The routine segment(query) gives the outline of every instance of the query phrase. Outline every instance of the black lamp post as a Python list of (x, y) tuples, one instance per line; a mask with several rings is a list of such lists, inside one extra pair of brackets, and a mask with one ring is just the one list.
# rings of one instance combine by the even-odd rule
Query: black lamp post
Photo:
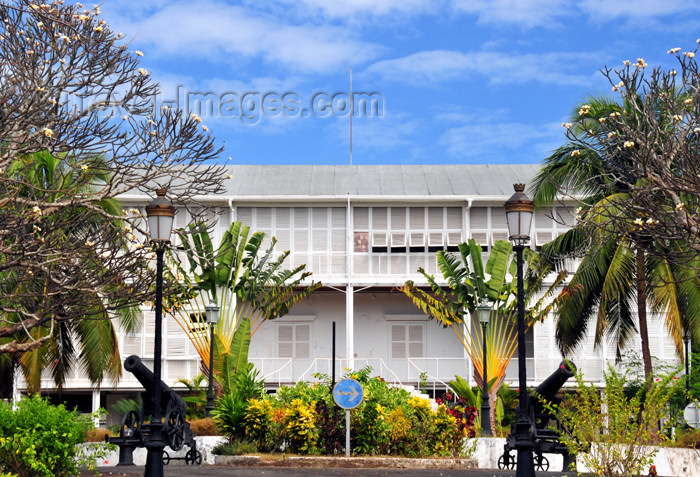
[(166, 189), (159, 189), (156, 191), (157, 197), (146, 208), (151, 239), (155, 246), (157, 262), (155, 313), (154, 362), (153, 366), (154, 382), (152, 401), (151, 420), (149, 427), (151, 438), (146, 442), (147, 452), (147, 459), (144, 477), (163, 477), (163, 452), (165, 445), (162, 433), (163, 424), (161, 420), (161, 358), (163, 298), (162, 294), (163, 276), (163, 255), (170, 241), (171, 231), (176, 209), (165, 196)]
[(482, 436), (487, 436), (489, 437), (493, 435), (490, 420), (490, 408), (488, 388), (487, 346), (486, 343), (486, 329), (490, 319), (491, 308), (483, 299), (477, 307), (477, 314), (482, 327), (482, 340), (483, 362), (483, 371), (482, 376), (483, 380), (482, 387), (481, 420), (482, 430)]
[(534, 208), (534, 204), (524, 192), (525, 184), (514, 184), (515, 193), (504, 205), (509, 232), (509, 238), (513, 242), (517, 260), (517, 310), (519, 382), (519, 405), (516, 423), (517, 477), (529, 477), (535, 475), (533, 452), (534, 444), (532, 440), (531, 426), (528, 414), (528, 401), (526, 367), (525, 330), (525, 312), (523, 274), (523, 253), (525, 245), (530, 239), (529, 235)]
[(214, 332), (215, 326), (218, 320), (219, 307), (217, 305), (213, 300), (205, 307), (206, 320), (210, 327), (210, 348), (209, 365), (208, 388), (206, 411), (206, 417), (211, 417), (211, 412), (214, 408), (213, 379), (214, 340)]

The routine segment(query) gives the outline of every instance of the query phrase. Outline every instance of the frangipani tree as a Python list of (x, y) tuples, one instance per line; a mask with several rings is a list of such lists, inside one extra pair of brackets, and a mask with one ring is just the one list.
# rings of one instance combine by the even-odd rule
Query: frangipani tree
[(580, 263), (570, 283), (580, 289), (559, 308), (556, 321), (558, 344), (564, 356), (576, 349), (586, 336), (591, 325), (595, 327), (595, 346), (600, 345), (605, 338), (615, 349), (618, 360), (638, 330), (645, 375), (649, 379), (653, 374), (647, 308), (660, 315), (679, 355), (683, 357), (683, 338), (690, 336), (697, 338), (700, 315), (700, 290), (697, 277), (698, 257), (686, 241), (658, 237), (660, 224), (657, 215), (668, 215), (661, 206), (647, 206), (646, 213), (630, 214), (631, 204), (635, 203), (635, 189), (643, 188), (648, 179), (632, 173), (636, 154), (633, 147), (619, 147), (610, 140), (623, 133), (617, 118), (643, 113), (658, 126), (656, 137), (663, 143), (663, 136), (671, 133), (674, 122), (668, 109), (670, 100), (683, 104), (690, 98), (684, 93), (669, 88), (663, 101), (627, 94), (622, 102), (606, 97), (589, 98), (576, 108), (570, 123), (565, 123), (568, 141), (544, 160), (542, 168), (531, 183), (531, 192), (537, 206), (549, 206), (562, 198), (575, 199), (580, 205), (576, 226), (543, 247), (542, 258), (554, 262), (573, 256), (580, 258)]
[[(33, 223), (23, 224), (21, 219), (5, 222), (15, 236), (3, 240), (3, 265), (0, 269), (0, 327), (19, 329), (14, 334), (0, 337), (0, 347), (18, 350), (17, 360), (29, 391), (40, 392), (42, 372), (48, 371), (59, 390), (74, 367), (79, 366), (95, 386), (107, 377), (117, 381), (122, 372), (116, 332), (111, 319), (117, 317), (122, 328), (131, 331), (141, 317), (137, 306), (120, 303), (120, 296), (133, 294), (132, 284), (118, 280), (122, 273), (130, 273), (145, 287), (150, 277), (143, 261), (135, 262), (129, 247), (133, 242), (129, 236), (120, 203), (114, 198), (94, 201), (91, 207), (80, 205), (68, 208), (48, 207), (36, 216)], [(52, 154), (47, 150), (19, 157), (4, 172), (6, 180), (14, 183), (14, 200), (19, 201), (32, 197), (46, 204), (69, 202), (75, 195), (90, 196), (94, 190), (110, 181), (109, 164), (102, 156), (76, 157), (70, 154)], [(30, 262), (34, 253), (41, 258), (20, 272), (20, 266), (11, 266), (7, 251), (18, 248), (22, 244), (27, 247), (23, 261)], [(8, 358), (0, 360), (0, 376), (13, 375), (12, 363)], [(44, 320), (47, 325), (21, 327), (23, 320), (30, 315)], [(33, 239), (46, 246), (39, 252), (27, 244)], [(111, 277), (105, 293), (97, 285), (106, 277)], [(3, 202), (4, 214), (9, 215), (9, 204)], [(17, 215), (26, 215), (22, 208)]]
[[(437, 263), (447, 287), (440, 285), (434, 276), (427, 274), (421, 267), (418, 271), (428, 280), (430, 289), (419, 288), (413, 281), (407, 281), (401, 289), (420, 310), (446, 328), (451, 328), (464, 347), (475, 369), (475, 379), (479, 387), (483, 386), (483, 345), (480, 328), (471, 329), (471, 316), (482, 299), (491, 304), (492, 312), (486, 335), (488, 374), (493, 377), (489, 382), (489, 399), (491, 403), (491, 422), (494, 429), (497, 392), (503, 383), (507, 366), (517, 347), (517, 334), (514, 326), (517, 306), (517, 288), (514, 279), (517, 265), (512, 257), (512, 244), (507, 241), (497, 241), (492, 248), (485, 265), (482, 260), (482, 249), (472, 238), (459, 245), (459, 256), (445, 251), (437, 251)], [(566, 277), (566, 271), (559, 272), (545, 292), (541, 293), (545, 278), (553, 271), (550, 265), (540, 262), (538, 253), (526, 248), (524, 255), (525, 265), (524, 270), (525, 302), (529, 307), (526, 316), (528, 326), (545, 318), (547, 314), (555, 308), (563, 296), (569, 291), (565, 288), (554, 300), (550, 300)]]
[(275, 257), (276, 240), (272, 238), (270, 246), (266, 249), (261, 248), (266, 234), (262, 232), (250, 232), (250, 228), (237, 221), (232, 223), (224, 235), (219, 246), (215, 249), (205, 224), (201, 223), (191, 226), (189, 231), (182, 230), (178, 232), (186, 257), (186, 269), (175, 263), (182, 275), (177, 277), (184, 286), (183, 294), (171, 301), (169, 311), (188, 336), (198, 352), (205, 367), (210, 367), (210, 332), (206, 326), (201, 326), (206, 304), (212, 301), (220, 306), (219, 319), (215, 327), (214, 368), (221, 385), (226, 389), (235, 372), (247, 366), (247, 355), (250, 339), (265, 321), (285, 316), (293, 306), (309, 296), (320, 287), (322, 283), (304, 283), (311, 275), (303, 264), (290, 270), (282, 267), (290, 252), (286, 250)]

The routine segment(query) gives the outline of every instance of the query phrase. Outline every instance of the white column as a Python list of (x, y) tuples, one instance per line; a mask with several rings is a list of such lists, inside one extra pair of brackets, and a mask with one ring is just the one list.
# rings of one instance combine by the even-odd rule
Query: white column
[(21, 394), (18, 386), (18, 382), (19, 376), (21, 372), (19, 368), (15, 367), (13, 376), (12, 393), (12, 397), (13, 409), (16, 409), (16, 404), (21, 398)]
[(347, 367), (354, 370), (354, 289), (352, 285), (353, 265), (354, 239), (354, 231), (352, 209), (349, 194), (348, 196), (346, 214), (346, 272), (347, 282), (345, 294), (346, 296), (346, 347)]
[(96, 428), (99, 427), (100, 421), (99, 415), (95, 412), (98, 411), (100, 407), (100, 390), (92, 390), (92, 411), (94, 416), (94, 424)]
[(354, 291), (352, 285), (347, 285), (346, 290), (346, 345), (347, 367), (354, 370)]

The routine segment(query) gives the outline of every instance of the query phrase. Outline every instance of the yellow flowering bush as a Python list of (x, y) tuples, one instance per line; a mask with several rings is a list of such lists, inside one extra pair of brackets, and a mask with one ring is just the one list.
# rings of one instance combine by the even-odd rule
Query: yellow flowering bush
[(286, 413), (285, 418), (285, 433), (288, 440), (289, 446), (292, 452), (299, 452), (309, 454), (314, 454), (318, 453), (317, 445), (318, 437), (318, 431), (316, 427), (316, 421), (315, 402), (305, 403), (300, 399), (295, 399)]
[(406, 438), (409, 434), (411, 423), (407, 418), (402, 408), (398, 407), (389, 413), (389, 420), (392, 424), (390, 431), (391, 440), (394, 442), (400, 441)]
[[(364, 389), (364, 398), (361, 404), (351, 411), (351, 450), (356, 455), (453, 456), (464, 455), (464, 437), (473, 432), (475, 409), (461, 407), (455, 404), (439, 405), (435, 411), (430, 400), (413, 396), (404, 389), (392, 387), (379, 377), (370, 377), (370, 368), (353, 372), (348, 369), (347, 378), (354, 374)], [(296, 453), (308, 454), (343, 455), (345, 445), (345, 410), (338, 407), (333, 399), (329, 382), (307, 383), (300, 382), (293, 386), (280, 388), (276, 395), (250, 400), (244, 419), (245, 435), (262, 450), (272, 451), (284, 448)]]
[(272, 400), (268, 398), (250, 400), (244, 420), (244, 431), (247, 439), (253, 441), (260, 451), (269, 452), (279, 450), (283, 442), (283, 434), (282, 432), (285, 415), (284, 409), (277, 408)]

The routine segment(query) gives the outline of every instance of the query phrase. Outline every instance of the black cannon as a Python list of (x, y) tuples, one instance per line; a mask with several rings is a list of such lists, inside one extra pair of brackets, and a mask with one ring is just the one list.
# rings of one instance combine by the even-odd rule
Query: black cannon
[[(194, 435), (186, 419), (186, 402), (173, 390), (161, 381), (156, 384), (154, 374), (144, 366), (140, 358), (135, 355), (131, 355), (124, 361), (124, 368), (132, 373), (143, 386), (145, 390), (141, 392), (142, 404), (140, 414), (134, 411), (130, 411), (122, 417), (119, 436), (106, 439), (111, 443), (118, 445), (120, 449), (119, 465), (133, 465), (133, 450), (137, 447), (145, 447), (150, 438), (150, 427), (143, 425), (146, 418), (150, 419), (153, 414), (153, 390), (155, 385), (159, 384), (161, 389), (161, 396), (160, 409), (164, 411), (164, 420), (162, 426), (161, 437), (167, 446), (176, 452), (186, 445), (190, 447), (184, 459), (187, 464), (201, 464), (202, 454), (197, 450)], [(171, 459), (168, 453), (163, 451), (163, 460), (166, 465)]]
[[(528, 394), (527, 398), (528, 406), (528, 416), (530, 423), (532, 441), (534, 445), (534, 459), (535, 469), (539, 471), (547, 471), (549, 467), (549, 460), (542, 454), (547, 453), (561, 454), (563, 458), (563, 470), (566, 471), (573, 462), (573, 458), (565, 445), (561, 443), (559, 439), (561, 424), (553, 414), (545, 407), (544, 403), (550, 403), (555, 406), (561, 403), (561, 398), (556, 395), (567, 380), (575, 375), (576, 367), (572, 362), (564, 361), (559, 366), (557, 370), (553, 373), (534, 390), (534, 396)], [(503, 469), (514, 469), (516, 465), (516, 458), (509, 453), (515, 449), (516, 439), (515, 421), (511, 426), (511, 434), (507, 436), (503, 454), (498, 461), (498, 468)]]

